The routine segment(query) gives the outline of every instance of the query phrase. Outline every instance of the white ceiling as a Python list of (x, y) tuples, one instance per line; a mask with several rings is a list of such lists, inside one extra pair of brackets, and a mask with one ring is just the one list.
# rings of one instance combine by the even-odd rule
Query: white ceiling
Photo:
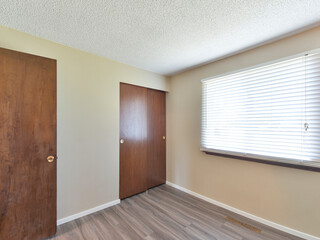
[(0, 24), (15, 29), (53, 41), (157, 73), (169, 75), (197, 65), (216, 60), (248, 48), (256, 46), (267, 41), (273, 40), (320, 23), (320, 0), (53, 0), (0, 0)]

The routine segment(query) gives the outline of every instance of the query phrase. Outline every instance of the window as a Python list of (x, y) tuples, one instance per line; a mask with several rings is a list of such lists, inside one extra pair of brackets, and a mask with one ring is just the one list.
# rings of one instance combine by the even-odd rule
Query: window
[(201, 151), (217, 153), (263, 160), (315, 167), (320, 167), (320, 51), (315, 51), (310, 53), (292, 57), (279, 61), (208, 79), (202, 80), (202, 128)]

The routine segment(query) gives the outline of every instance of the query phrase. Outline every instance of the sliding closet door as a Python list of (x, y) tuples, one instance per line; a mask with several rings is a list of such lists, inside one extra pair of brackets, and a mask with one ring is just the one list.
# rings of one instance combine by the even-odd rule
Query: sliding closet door
[(166, 121), (165, 98), (165, 92), (149, 89), (148, 90), (148, 158), (147, 165), (148, 171), (147, 178), (148, 188), (149, 188), (165, 183), (166, 179), (166, 129)]
[(0, 48), (0, 239), (7, 240), (32, 240), (43, 239), (55, 234), (56, 230), (56, 112), (56, 61), (54, 60)]
[(121, 83), (120, 86), (120, 199), (125, 198), (144, 191), (147, 189), (147, 145), (148, 141), (147, 136), (147, 123), (148, 119), (147, 112), (147, 89), (142, 87)]

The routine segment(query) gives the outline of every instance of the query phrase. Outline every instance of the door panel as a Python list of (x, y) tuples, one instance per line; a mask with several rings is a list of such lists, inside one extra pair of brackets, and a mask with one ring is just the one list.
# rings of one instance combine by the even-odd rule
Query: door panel
[(56, 230), (56, 161), (49, 163), (46, 158), (50, 155), (56, 157), (56, 60), (49, 59), (0, 48), (0, 230), (0, 239), (20, 240), (25, 239), (43, 239), (55, 234)]
[(141, 87), (120, 83), (120, 137), (124, 142), (120, 146), (120, 199), (125, 198), (144, 191), (147, 189), (146, 175), (147, 165), (146, 166), (147, 157), (147, 89)]
[(147, 182), (149, 188), (165, 183), (166, 179), (166, 142), (165, 138), (166, 134), (166, 124), (165, 101), (165, 92), (149, 89), (148, 90), (148, 158), (147, 162), (148, 174), (147, 173), (148, 178)]

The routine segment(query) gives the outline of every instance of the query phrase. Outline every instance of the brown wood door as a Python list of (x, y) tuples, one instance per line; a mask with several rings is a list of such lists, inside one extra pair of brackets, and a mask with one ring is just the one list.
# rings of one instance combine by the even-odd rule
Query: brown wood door
[(146, 175), (147, 171), (147, 119), (147, 89), (140, 87), (121, 83), (120, 86), (120, 158), (120, 199), (125, 198), (144, 191), (147, 189), (147, 179)]
[(46, 238), (56, 233), (56, 159), (50, 164), (46, 158), (51, 155), (56, 158), (56, 61), (54, 60), (0, 48), (0, 239), (7, 240), (34, 240)]
[(166, 128), (165, 92), (160, 91), (156, 90), (148, 89), (148, 143), (147, 176), (147, 183), (149, 188), (165, 183), (166, 179)]

